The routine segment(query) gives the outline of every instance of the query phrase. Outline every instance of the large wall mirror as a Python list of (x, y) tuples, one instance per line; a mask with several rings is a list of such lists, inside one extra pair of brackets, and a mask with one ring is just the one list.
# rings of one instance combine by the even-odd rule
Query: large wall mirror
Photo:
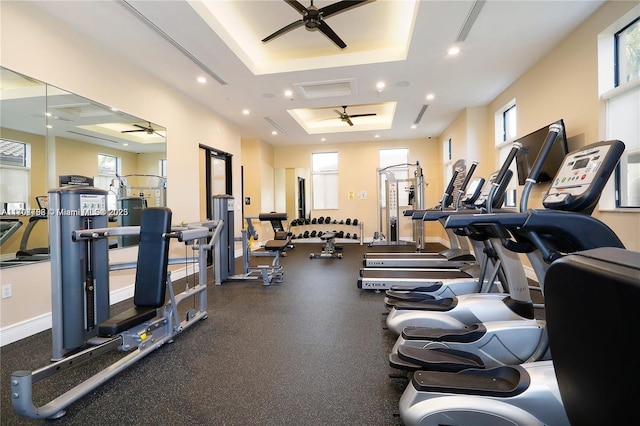
[[(47, 190), (65, 185), (82, 183), (83, 180), (108, 191), (110, 221), (112, 225), (137, 225), (142, 208), (146, 206), (166, 206), (166, 129), (159, 125), (33, 79), (0, 67), (0, 206), (1, 212), (0, 263), (2, 267), (22, 265), (48, 259)], [(120, 238), (109, 242), (112, 248), (136, 244), (137, 240)]]
[(278, 168), (274, 170), (274, 182), (275, 188), (274, 192), (275, 200), (275, 209), (279, 212), (286, 212), (289, 220), (304, 218), (309, 218), (311, 209), (310, 194), (309, 190), (311, 177), (309, 169), (303, 168)]

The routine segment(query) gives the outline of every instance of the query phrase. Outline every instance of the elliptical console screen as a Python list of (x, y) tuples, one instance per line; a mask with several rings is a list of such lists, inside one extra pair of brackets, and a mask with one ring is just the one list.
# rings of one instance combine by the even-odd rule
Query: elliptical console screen
[(598, 176), (598, 171), (610, 148), (610, 145), (601, 145), (568, 154), (558, 172), (547, 195), (542, 202), (546, 206), (556, 203), (564, 202), (569, 195), (574, 196), (579, 196), (587, 191), (592, 183)]

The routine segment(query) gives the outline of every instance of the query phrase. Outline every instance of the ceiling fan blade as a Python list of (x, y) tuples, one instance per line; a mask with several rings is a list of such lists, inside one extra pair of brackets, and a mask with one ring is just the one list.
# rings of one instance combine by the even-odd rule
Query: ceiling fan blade
[(285, 2), (302, 14), (304, 14), (307, 10), (307, 8), (297, 1), (295, 0), (285, 0)]
[(324, 21), (320, 21), (320, 22), (317, 28), (327, 36), (337, 45), (342, 49), (343, 49), (347, 46), (346, 45), (340, 38)]
[(378, 115), (375, 113), (366, 113), (364, 114), (354, 114), (350, 115), (351, 118), (356, 117), (374, 116)]
[(296, 21), (284, 27), (263, 39), (262, 42), (266, 42), (283, 34), (294, 29), (304, 25), (304, 21), (302, 19), (297, 21)]
[(147, 130), (147, 127), (137, 124), (136, 125), (135, 123), (131, 125), (134, 127), (138, 127), (139, 128), (135, 130), (131, 130), (121, 131), (121, 133), (141, 132)]
[(346, 118), (345, 116), (345, 121), (351, 126), (353, 126), (354, 125), (352, 121), (351, 121), (349, 116), (347, 116)]
[(335, 109), (333, 111), (341, 117), (346, 113), (344, 113), (339, 111)]
[(369, 0), (354, 0), (352, 1), (340, 1), (324, 7), (320, 8), (319, 11), (324, 19), (332, 15), (345, 10), (367, 2)]

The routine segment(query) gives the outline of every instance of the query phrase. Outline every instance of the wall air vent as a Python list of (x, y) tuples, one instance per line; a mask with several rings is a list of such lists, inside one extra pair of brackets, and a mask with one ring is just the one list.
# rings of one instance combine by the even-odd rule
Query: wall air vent
[(421, 120), (429, 105), (428, 104), (424, 104), (426, 105), (423, 105), (418, 114), (416, 118), (413, 123), (415, 125), (419, 124), (419, 123)]
[(267, 122), (282, 134), (285, 134), (286, 132), (284, 129), (273, 120), (269, 117), (263, 117)]
[(348, 96), (357, 94), (356, 82), (355, 79), (346, 79), (342, 80), (337, 80), (299, 83), (293, 84), (293, 85), (300, 96), (306, 99), (311, 99), (326, 98), (340, 96)]
[(469, 33), (486, 1), (487, 0), (476, 0), (473, 5), (462, 27), (456, 40), (456, 42), (464, 42), (466, 39)]

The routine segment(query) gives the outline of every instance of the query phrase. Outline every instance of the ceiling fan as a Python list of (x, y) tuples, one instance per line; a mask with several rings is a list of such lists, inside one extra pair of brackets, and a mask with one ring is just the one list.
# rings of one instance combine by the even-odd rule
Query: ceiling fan
[(352, 126), (354, 125), (350, 118), (360, 117), (371, 116), (375, 116), (378, 114), (374, 113), (355, 114), (351, 115), (346, 112), (346, 110), (347, 106), (342, 106), (343, 110), (341, 113), (339, 110), (334, 110), (339, 116), (340, 120), (347, 123), (351, 126)]
[(303, 25), (309, 30), (314, 30), (318, 29), (333, 41), (337, 45), (343, 49), (347, 46), (341, 39), (329, 26), (323, 19), (327, 18), (332, 15), (366, 2), (370, 0), (339, 1), (319, 9), (315, 7), (312, 0), (310, 7), (305, 7), (296, 0), (285, 0), (285, 2), (302, 14), (302, 19), (294, 22), (280, 29), (262, 40), (262, 42), (266, 42), (283, 34), (291, 30), (299, 27)]
[(144, 126), (137, 124), (134, 123), (133, 126), (138, 128), (139, 129), (131, 130), (126, 130), (120, 132), (122, 133), (145, 132), (148, 134), (158, 134), (152, 126), (150, 122), (148, 122), (148, 126)]

